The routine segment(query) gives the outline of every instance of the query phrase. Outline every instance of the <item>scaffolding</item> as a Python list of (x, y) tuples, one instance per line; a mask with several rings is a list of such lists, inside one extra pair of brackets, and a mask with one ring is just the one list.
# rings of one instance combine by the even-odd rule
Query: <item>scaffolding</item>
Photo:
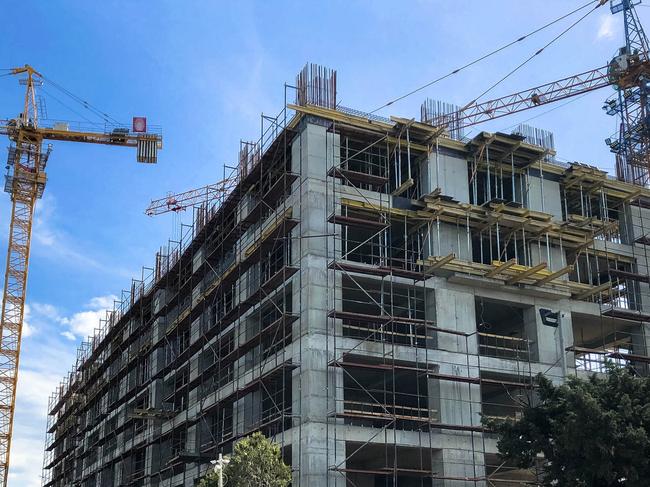
[[(536, 402), (534, 376), (540, 372), (559, 383), (569, 374), (602, 373), (607, 361), (648, 374), (650, 191), (614, 180), (596, 168), (579, 163), (562, 164), (555, 161), (552, 134), (524, 127), (514, 134), (483, 132), (468, 140), (455, 131), (404, 118), (365, 114), (337, 104), (336, 72), (312, 65), (301, 71), (294, 86), (285, 86), (285, 106), (278, 116), (263, 115), (259, 140), (240, 142), (238, 165), (224, 168), (224, 178), (233, 184), (214, 201), (195, 208), (192, 225), (182, 225), (178, 241), (169, 241), (114, 305), (92, 338), (80, 346), (75, 366), (50, 399), (43, 485), (162, 487), (192, 484), (219, 454), (230, 454), (236, 441), (257, 430), (281, 444), (283, 457), (294, 471), (294, 485), (444, 487), (537, 485), (541, 469), (523, 470), (503, 462), (497, 455), (495, 436), (483, 426), (483, 418), (517, 418), (524, 405)], [(564, 324), (555, 329), (539, 324), (540, 303), (564, 311)], [(448, 109), (429, 101), (422, 107), (423, 120)]]
[[(442, 221), (486, 223), (492, 213), (491, 209), (462, 207), (442, 194), (423, 194), (426, 177), (419, 170), (437, 148), (438, 130), (399, 119), (385, 120), (385, 133), (371, 136), (350, 127), (350, 120), (333, 113), (328, 129), (333, 135), (331, 166), (328, 172), (329, 245), (328, 303), (329, 365), (336, 371), (328, 382), (328, 395), (331, 399), (328, 428), (328, 466), (341, 476), (327, 485), (378, 485), (444, 485), (504, 485), (499, 481), (521, 472), (496, 463), (496, 456), (486, 457), (485, 442), (486, 431), (481, 422), (481, 405), (486, 416), (514, 416), (522, 406), (507, 398), (520, 392), (528, 398), (532, 388), (529, 340), (473, 330), (450, 329), (436, 319), (435, 290), (429, 277), (460, 262), (453, 253), (444, 256), (433, 250), (432, 229)], [(517, 373), (500, 371), (481, 363), (481, 355), (513, 358)], [(443, 450), (441, 444), (451, 434), (458, 446)], [(489, 393), (500, 397), (492, 402), (484, 399)], [(512, 271), (524, 274), (510, 265)], [(408, 196), (402, 189), (407, 184)]]
[[(328, 435), (330, 469), (345, 476), (346, 485), (366, 485), (370, 478), (384, 478), (384, 485), (514, 485), (536, 484), (539, 472), (524, 472), (500, 462), (494, 450), (484, 447), (491, 435), (483, 429), (480, 417), (517, 417), (523, 404), (534, 401), (532, 378), (538, 356), (528, 330), (519, 330), (520, 335), (490, 330), (490, 324), (478, 319), (474, 330), (449, 329), (436, 318), (434, 277), (481, 286), (523, 287), (542, 295), (598, 304), (601, 341), (596, 349), (573, 345), (565, 348), (574, 372), (603, 372), (605, 360), (644, 372), (647, 359), (647, 332), (643, 325), (650, 317), (642, 312), (641, 302), (648, 303), (647, 234), (641, 227), (645, 216), (628, 213), (641, 210), (649, 192), (615, 181), (594, 168), (579, 164), (561, 165), (553, 161), (552, 136), (542, 131), (514, 135), (482, 133), (467, 143), (470, 203), (462, 203), (417, 172), (424, 162), (439, 165), (443, 133), (417, 132), (411, 122), (398, 119), (373, 120), (374, 134), (368, 135), (367, 118), (355, 113), (332, 113), (307, 107), (307, 111), (329, 119), (328, 130), (335, 135), (329, 189), (330, 256), (328, 329), (336, 374), (330, 382), (328, 395), (335, 396)], [(554, 171), (562, 181), (563, 197), (559, 215), (544, 211), (543, 171)], [(465, 431), (472, 441), (454, 454), (433, 443), (431, 431)], [(466, 393), (447, 398), (430, 385), (431, 381), (467, 384)], [(351, 441), (341, 425), (374, 428), (364, 441)], [(441, 360), (449, 342), (465, 357), (463, 364)], [(432, 403), (460, 412), (458, 424), (446, 422)], [(584, 317), (576, 313), (575, 333), (593, 327), (593, 315), (585, 326)], [(531, 174), (541, 178), (540, 196), (531, 194)], [(538, 196), (543, 211), (533, 211), (528, 206)], [(498, 358), (510, 363), (501, 370), (488, 358)], [(629, 253), (615, 244), (632, 244), (630, 234), (636, 239)], [(417, 440), (407, 440), (404, 431), (417, 432)], [(501, 316), (493, 318), (501, 330), (506, 319)], [(439, 372), (445, 366), (455, 367), (453, 374)], [(433, 192), (424, 195), (422, 188), (429, 182)], [(400, 196), (406, 183), (409, 193), (404, 201)], [(459, 147), (447, 139), (445, 149)], [(446, 454), (462, 462), (440, 459)], [(445, 240), (445, 228), (455, 233)], [(355, 133), (351, 126), (366, 129)]]
[[(300, 343), (300, 314), (292, 310), (293, 277), (300, 267), (300, 245), (290, 238), (292, 230), (299, 226), (300, 200), (287, 202), (301, 170), (292, 166), (290, 142), (296, 131), (286, 107), (276, 117), (262, 115), (260, 140), (240, 143), (239, 164), (233, 168), (224, 167), (224, 178), (235, 183), (209, 203), (194, 208), (193, 225), (181, 225), (180, 240), (171, 240), (156, 254), (153, 268), (143, 268), (141, 280), (134, 280), (91, 338), (81, 346), (75, 366), (50, 399), (43, 485), (114, 486), (175, 485), (199, 478), (217, 452), (229, 453), (235, 440), (258, 430), (285, 445), (282, 435), (293, 424), (291, 374), (299, 365), (299, 355), (287, 354), (287, 345)], [(289, 464), (291, 447), (285, 448)]]

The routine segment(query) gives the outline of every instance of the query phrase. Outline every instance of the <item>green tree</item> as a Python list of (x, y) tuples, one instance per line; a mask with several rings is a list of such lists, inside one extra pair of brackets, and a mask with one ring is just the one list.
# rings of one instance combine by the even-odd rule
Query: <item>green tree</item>
[(211, 468), (201, 480), (197, 487), (218, 487), (218, 476), (216, 472)]
[[(257, 431), (252, 435), (238, 442), (228, 464), (224, 469), (224, 474), (227, 479), (227, 487), (285, 487), (292, 481), (291, 468), (283, 462), (279, 445), (275, 444)], [(211, 472), (204, 477), (199, 485), (201, 487), (217, 487), (218, 483), (217, 473)]]
[(484, 419), (485, 424), (499, 435), (498, 448), (501, 456), (523, 469), (533, 467), (539, 453), (543, 454), (544, 467), (541, 481), (543, 486), (569, 487), (648, 487), (650, 479), (650, 378), (639, 377), (629, 370), (609, 366), (606, 376), (592, 376), (588, 379), (569, 378), (564, 385), (556, 386), (543, 376), (536, 377), (537, 397), (534, 403), (524, 406), (522, 417), (516, 421), (503, 421)]

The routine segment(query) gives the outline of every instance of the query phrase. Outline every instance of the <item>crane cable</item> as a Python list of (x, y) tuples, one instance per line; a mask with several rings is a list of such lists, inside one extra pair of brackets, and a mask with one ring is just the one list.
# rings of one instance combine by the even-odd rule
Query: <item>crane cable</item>
[(578, 12), (596, 2), (600, 3), (596, 8), (604, 3), (607, 0), (591, 0), (583, 5), (530, 32), (470, 62), (448, 73), (422, 85), (410, 91), (405, 94), (391, 100), (370, 112), (372, 114), (425, 89), (486, 59), (528, 38)]
[[(118, 125), (124, 125), (108, 114), (79, 97), (51, 79), (43, 75), (39, 77), (63, 93), (106, 122), (109, 122)], [(88, 118), (84, 117), (47, 91), (42, 90), (61, 104), (89, 122)], [(0, 68), (0, 72), (5, 71), (10, 71), (7, 73), (0, 74), (1, 77), (14, 75), (14, 68)]]
[(67, 109), (71, 112), (82, 118), (87, 122), (92, 123), (90, 124), (96, 123), (91, 120), (87, 117), (70, 106), (68, 105), (60, 99), (44, 88), (41, 88), (40, 91), (46, 94), (50, 98), (51, 98)]
[(71, 92), (62, 86), (46, 76), (42, 76), (42, 79), (65, 94), (84, 107), (106, 122), (110, 122), (119, 125), (124, 125), (118, 121), (114, 118), (91, 104), (85, 100)]
[(491, 91), (537, 56), (543, 52), (547, 48), (558, 40), (592, 13), (598, 8), (606, 3), (606, 0), (598, 0), (598, 4), (593, 8), (561, 32), (545, 45), (534, 53), (499, 80), (493, 84), (461, 109), (461, 111), (476, 103), (481, 98)]
[[(71, 98), (79, 103), (97, 116), (101, 118), (106, 122), (111, 122), (117, 125), (123, 125), (111, 116), (84, 100), (47, 77), (41, 74), (40, 78), (47, 82)], [(14, 68), (0, 68), (0, 72), (4, 71), (8, 71), (10, 72), (0, 74), (1, 77), (14, 75)], [(51, 94), (49, 92), (48, 95), (56, 99), (58, 102), (78, 115), (80, 114), (73, 110)], [(85, 116), (84, 119), (88, 120)]]

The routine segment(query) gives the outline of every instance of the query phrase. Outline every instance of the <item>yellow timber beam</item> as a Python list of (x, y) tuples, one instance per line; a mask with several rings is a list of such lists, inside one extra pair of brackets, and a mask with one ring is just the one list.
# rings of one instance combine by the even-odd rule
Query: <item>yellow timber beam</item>
[(506, 281), (506, 283), (511, 285), (519, 282), (527, 278), (532, 276), (537, 273), (546, 269), (547, 263), (543, 262), (535, 266), (530, 267), (520, 271), (520, 272)]
[(567, 266), (544, 277), (535, 282), (534, 286), (541, 286), (551, 282), (556, 279), (564, 275), (569, 273), (573, 270), (574, 266), (570, 265), (571, 266)]
[(606, 291), (612, 287), (612, 282), (608, 282), (595, 287), (594, 287), (574, 296), (574, 298), (578, 300), (582, 300), (595, 295), (596, 294)]
[(429, 258), (429, 263), (426, 264), (428, 270), (435, 270), (443, 267), (455, 259), (456, 257), (454, 253), (452, 253), (444, 257), (439, 257)]
[(393, 197), (394, 196), (398, 196), (403, 193), (414, 185), (414, 180), (411, 178), (409, 178), (403, 182), (399, 187), (392, 192)]
[(499, 261), (493, 262), (493, 267), (490, 271), (485, 274), (485, 277), (491, 278), (517, 264), (517, 260), (513, 258), (504, 263)]

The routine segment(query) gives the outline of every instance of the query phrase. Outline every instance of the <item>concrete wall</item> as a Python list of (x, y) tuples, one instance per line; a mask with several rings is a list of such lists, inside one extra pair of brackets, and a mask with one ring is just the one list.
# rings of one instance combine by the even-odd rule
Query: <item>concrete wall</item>
[[(562, 375), (562, 368), (565, 362), (568, 368), (570, 358), (565, 349), (573, 344), (573, 329), (570, 310), (566, 304), (548, 302), (550, 303), (540, 303), (524, 311), (525, 335), (531, 342), (531, 361), (549, 365), (556, 370), (553, 375), (557, 377)], [(544, 325), (539, 310), (543, 308), (555, 312), (559, 311), (561, 315), (560, 325), (556, 327)]]
[(468, 166), (466, 157), (462, 156), (455, 156), (433, 152), (429, 156), (429, 187), (423, 186), (426, 190), (422, 193), (429, 193), (440, 187), (442, 194), (452, 197), (460, 202), (469, 203)]
[(528, 203), (527, 207), (533, 210), (551, 214), (555, 220), (562, 221), (562, 200), (559, 182), (552, 181), (547, 179), (543, 179), (537, 176), (528, 176)]
[(452, 253), (459, 259), (472, 261), (472, 244), (471, 239), (468, 241), (467, 227), (463, 224), (456, 225), (440, 222), (438, 225), (435, 221), (430, 225), (429, 248), (429, 256), (446, 256)]
[[(551, 271), (557, 271), (567, 266), (566, 253), (565, 251), (556, 246), (547, 246), (544, 239), (544, 243), (530, 242), (529, 245), (530, 256), (531, 260), (530, 265), (533, 266), (543, 262), (547, 264), (547, 269)], [(568, 279), (568, 275), (563, 275), (562, 279)]]

